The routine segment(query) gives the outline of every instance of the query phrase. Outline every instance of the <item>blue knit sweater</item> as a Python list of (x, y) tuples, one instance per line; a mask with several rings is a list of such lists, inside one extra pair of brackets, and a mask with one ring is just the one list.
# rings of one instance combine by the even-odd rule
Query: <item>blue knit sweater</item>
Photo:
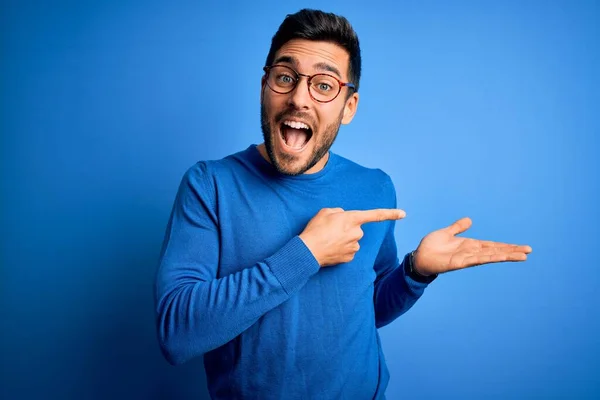
[(190, 168), (183, 177), (168, 224), (156, 279), (156, 302), (158, 337), (163, 352), (169, 363), (178, 364), (203, 355), (209, 391), (214, 399), (383, 399), (389, 376), (377, 330), (407, 311), (423, 293), (427, 284), (413, 280), (405, 272), (406, 255), (401, 263), (397, 254), (393, 221), (363, 224), (364, 236), (354, 259), (348, 263), (322, 268), (298, 236), (312, 217), (322, 208), (340, 207), (349, 210), (397, 207), (395, 189), (388, 175), (377, 169), (367, 169), (332, 152), (326, 165), (320, 172), (291, 177), (279, 174), (260, 154), (254, 144), (247, 149), (219, 160), (199, 162)]

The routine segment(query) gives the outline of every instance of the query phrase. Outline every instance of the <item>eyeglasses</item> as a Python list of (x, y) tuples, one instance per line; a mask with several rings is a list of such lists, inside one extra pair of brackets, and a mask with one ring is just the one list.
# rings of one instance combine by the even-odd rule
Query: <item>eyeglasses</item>
[(312, 99), (321, 103), (325, 103), (333, 101), (339, 94), (344, 86), (355, 90), (355, 85), (351, 83), (341, 81), (332, 75), (321, 73), (312, 75), (300, 74), (290, 67), (282, 65), (273, 65), (262, 68), (266, 74), (266, 82), (270, 89), (279, 94), (285, 94), (289, 93), (295, 89), (299, 81), (301, 76), (308, 77), (307, 82), (309, 93)]

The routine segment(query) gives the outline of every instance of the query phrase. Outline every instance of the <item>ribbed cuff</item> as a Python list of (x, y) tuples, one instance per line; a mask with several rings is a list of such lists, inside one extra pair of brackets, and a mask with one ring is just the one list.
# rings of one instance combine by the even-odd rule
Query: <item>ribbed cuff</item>
[(265, 260), (267, 264), (286, 292), (290, 294), (298, 290), (307, 282), (309, 278), (320, 270), (320, 266), (312, 253), (298, 235), (296, 236), (277, 252)]

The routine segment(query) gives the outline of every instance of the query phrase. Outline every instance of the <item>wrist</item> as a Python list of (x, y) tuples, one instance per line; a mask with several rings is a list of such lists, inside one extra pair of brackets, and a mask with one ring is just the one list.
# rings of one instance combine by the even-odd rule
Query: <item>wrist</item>
[(420, 271), (416, 268), (415, 257), (416, 249), (407, 255), (406, 266), (405, 270), (407, 275), (414, 280), (421, 283), (430, 283), (437, 278), (438, 274), (426, 274)]
[(428, 277), (432, 275), (424, 272), (420, 269), (418, 263), (417, 265), (417, 260), (416, 253), (417, 255), (417, 250), (413, 250), (410, 254), (410, 259), (412, 271), (419, 276), (426, 277)]
[(317, 262), (321, 268), (323, 265), (321, 259), (318, 254), (316, 247), (311, 241), (309, 237), (303, 233), (299, 235), (299, 237), (303, 242), (308, 249), (310, 251)]

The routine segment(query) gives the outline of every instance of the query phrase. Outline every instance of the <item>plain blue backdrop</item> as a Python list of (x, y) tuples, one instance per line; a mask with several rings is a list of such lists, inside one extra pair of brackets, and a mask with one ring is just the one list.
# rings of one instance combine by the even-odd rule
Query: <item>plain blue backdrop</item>
[(358, 113), (351, 125), (343, 127), (333, 150), (366, 166), (382, 168), (391, 175), (407, 218), (397, 224), (397, 245), (402, 254), (414, 248), (425, 234), (469, 215), (475, 224), (464, 236), (532, 245), (533, 252), (526, 263), (490, 265), (442, 275), (413, 309), (380, 332), (392, 378), (387, 393), (389, 399), (479, 398), (598, 398), (600, 394), (599, 230), (600, 38), (600, 5), (598, 1), (322, 1), (240, 2), (2, 1), (0, 26), (2, 243), (1, 288), (2, 398), (171, 399), (207, 398), (201, 359), (173, 368), (161, 357), (155, 336), (152, 285), (164, 231), (178, 183), (185, 170), (198, 160), (219, 158), (260, 142), (259, 101), (261, 71), (273, 35), (286, 14), (308, 6), (348, 16), (360, 36), (364, 61)]

